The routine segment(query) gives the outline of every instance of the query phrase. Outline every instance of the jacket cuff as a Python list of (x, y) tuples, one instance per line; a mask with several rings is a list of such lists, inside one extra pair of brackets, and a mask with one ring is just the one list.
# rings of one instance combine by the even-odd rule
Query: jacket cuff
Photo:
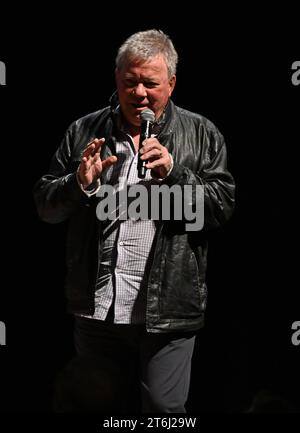
[(66, 195), (73, 201), (78, 202), (82, 200), (83, 198), (87, 198), (87, 196), (79, 186), (76, 173), (73, 173), (68, 175), (65, 181), (66, 183)]
[(171, 171), (168, 175), (164, 180), (164, 183), (170, 185), (181, 183), (183, 179), (185, 172), (185, 171), (184, 167), (175, 162), (173, 162), (173, 166)]

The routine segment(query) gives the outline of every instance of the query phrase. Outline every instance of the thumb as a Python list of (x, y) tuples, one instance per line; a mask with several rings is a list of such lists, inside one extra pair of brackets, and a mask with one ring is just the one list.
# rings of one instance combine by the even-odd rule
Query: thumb
[(117, 161), (117, 157), (115, 156), (111, 156), (106, 159), (102, 161), (102, 169), (105, 169), (112, 165)]

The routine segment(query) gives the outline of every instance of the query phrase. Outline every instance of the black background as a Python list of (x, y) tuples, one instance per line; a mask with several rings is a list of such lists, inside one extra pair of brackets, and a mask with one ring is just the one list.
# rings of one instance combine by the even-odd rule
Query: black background
[(299, 347), (291, 344), (291, 324), (300, 318), (298, 272), (298, 206), (297, 152), (299, 144), (299, 86), (292, 86), (290, 65), (299, 58), (294, 10), (272, 10), (264, 12), (254, 7), (231, 11), (197, 9), (171, 6), (169, 11), (161, 11), (162, 6), (145, 7), (131, 4), (123, 7), (115, 5), (109, 11), (83, 6), (65, 14), (50, 7), (42, 9), (26, 7), (2, 14), (0, 60), (6, 63), (8, 85), (0, 87), (1, 109), (1, 206), (2, 240), (0, 318), (6, 325), (8, 345), (0, 347), (1, 411), (32, 412), (50, 412), (53, 381), (57, 373), (73, 355), (72, 338), (72, 319), (66, 313), (63, 293), (65, 224), (48, 225), (38, 220), (32, 197), (32, 186), (47, 170), (50, 159), (60, 142), (65, 130), (73, 120), (106, 105), (114, 87), (114, 60), (118, 46), (133, 32), (153, 28), (160, 28), (170, 35), (179, 54), (177, 85), (172, 98), (177, 105), (202, 114), (216, 124), (225, 137), (228, 150), (228, 165), (237, 182), (237, 202), (235, 215), (225, 228), (211, 236), (208, 276), (209, 298), (206, 327), (199, 336), (193, 362), (193, 374), (188, 408), (195, 413), (212, 412), (243, 412), (251, 406), (254, 396), (264, 389), (299, 409)]

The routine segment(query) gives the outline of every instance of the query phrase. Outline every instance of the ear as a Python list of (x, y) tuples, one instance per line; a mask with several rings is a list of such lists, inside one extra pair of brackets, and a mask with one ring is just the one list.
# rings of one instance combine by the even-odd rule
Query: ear
[(175, 87), (176, 81), (176, 75), (174, 75), (170, 78), (169, 83), (169, 95), (170, 97)]

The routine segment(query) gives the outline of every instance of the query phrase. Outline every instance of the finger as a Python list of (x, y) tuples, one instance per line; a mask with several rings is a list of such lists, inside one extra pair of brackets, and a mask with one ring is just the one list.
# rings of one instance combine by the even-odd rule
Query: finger
[(142, 143), (142, 148), (144, 152), (145, 152), (154, 148), (161, 148), (162, 146), (159, 141), (155, 138), (146, 138)]
[(159, 159), (163, 157), (163, 153), (160, 149), (156, 148), (142, 154), (141, 159), (144, 160), (150, 159), (152, 158)]
[(152, 144), (148, 144), (150, 143), (145, 144), (146, 142), (145, 140), (142, 144), (142, 146), (140, 150), (141, 155), (142, 154), (147, 152), (155, 148), (156, 148), (156, 146)]
[(117, 161), (117, 157), (115, 156), (111, 156), (106, 159), (102, 161), (102, 169), (108, 168), (108, 167), (112, 165)]
[(89, 143), (87, 147), (83, 150), (82, 155), (83, 157), (87, 158), (91, 155), (94, 150), (95, 146), (94, 142), (90, 142), (92, 143)]
[(87, 164), (87, 168), (89, 169), (94, 166), (98, 166), (100, 161), (100, 166), (101, 164), (100, 154), (98, 153), (96, 153), (96, 154), (92, 156), (91, 154), (89, 158), (88, 159)]
[(89, 142), (85, 149), (83, 150), (82, 155), (83, 156), (85, 157), (94, 156), (94, 154), (100, 152), (100, 149), (105, 140), (104, 138), (98, 139), (97, 138), (90, 142)]
[(81, 169), (82, 169), (84, 173), (86, 173), (90, 170), (91, 164), (91, 158), (83, 157), (81, 163)]
[(100, 150), (105, 141), (105, 138), (99, 138), (101, 139), (96, 139), (94, 140), (95, 144), (94, 153), (100, 153)]
[(154, 169), (152, 168), (163, 166), (163, 164), (159, 161), (161, 160), (155, 160), (151, 162), (149, 162), (146, 164), (145, 165), (147, 169)]
[(140, 149), (139, 152), (142, 154), (144, 154), (150, 151), (155, 149), (159, 150), (161, 147), (162, 146), (158, 146), (155, 144), (150, 144), (148, 143), (147, 145), (143, 145)]
[(166, 159), (164, 157), (162, 158), (156, 159), (152, 159), (148, 160), (146, 164), (145, 163), (146, 168), (151, 169), (155, 168), (156, 167), (165, 167), (167, 172), (168, 170), (168, 163), (166, 163)]

